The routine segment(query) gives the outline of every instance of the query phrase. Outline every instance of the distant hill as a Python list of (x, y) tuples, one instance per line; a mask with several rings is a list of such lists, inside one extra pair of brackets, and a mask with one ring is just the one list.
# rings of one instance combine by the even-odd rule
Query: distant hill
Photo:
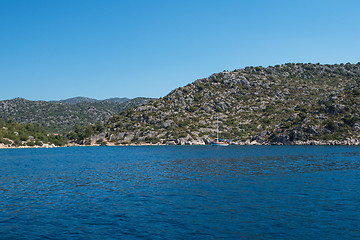
[(75, 98), (71, 98), (63, 100), (55, 101), (56, 100), (52, 101), (49, 102), (56, 103), (61, 103), (72, 104), (76, 104), (84, 102), (95, 102), (99, 101), (99, 100), (91, 98), (85, 97), (73, 97)]
[(266, 144), (287, 144), (314, 141), (335, 141), (360, 142), (360, 63), (354, 64), (320, 64), (288, 63), (286, 64), (266, 67), (250, 67), (217, 73), (174, 90), (164, 97), (113, 116), (107, 121), (98, 133), (96, 140), (107, 141), (116, 143), (163, 142), (174, 140), (177, 144), (194, 144), (207, 142), (216, 137), (216, 120), (219, 115), (219, 129), (221, 137), (230, 139), (237, 143), (245, 141)]
[(91, 98), (85, 97), (73, 97), (75, 98), (70, 98), (56, 101), (56, 100), (51, 101), (49, 102), (56, 103), (74, 104), (84, 103), (82, 102), (92, 103), (106, 101), (116, 103), (122, 103), (130, 101), (132, 99), (126, 98), (118, 98), (118, 97), (106, 99), (104, 100), (99, 100)]
[(127, 98), (119, 98), (115, 97), (117, 98), (111, 98), (103, 100), (106, 101), (113, 102), (122, 103), (127, 102), (131, 99)]
[(7, 121), (11, 119), (21, 124), (30, 123), (37, 123), (44, 127), (46, 131), (55, 132), (61, 132), (70, 130), (76, 125), (82, 126), (99, 121), (103, 121), (113, 115), (135, 106), (141, 105), (149, 101), (149, 98), (136, 98), (132, 99), (122, 98), (114, 98), (106, 100), (99, 100), (82, 97), (73, 98), (59, 101), (53, 101), (49, 102), (45, 101), (31, 101), (21, 98), (17, 98), (9, 100), (0, 101), (0, 119)]

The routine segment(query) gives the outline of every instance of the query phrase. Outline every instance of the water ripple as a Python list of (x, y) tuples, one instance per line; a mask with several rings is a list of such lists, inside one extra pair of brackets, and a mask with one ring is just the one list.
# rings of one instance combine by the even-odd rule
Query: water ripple
[(360, 147), (286, 146), (251, 146), (219, 148), (193, 146), (183, 147), (115, 147), (0, 150), (0, 239), (138, 239), (306, 239), (310, 237), (320, 239), (352, 239), (360, 237), (358, 228), (359, 219)]

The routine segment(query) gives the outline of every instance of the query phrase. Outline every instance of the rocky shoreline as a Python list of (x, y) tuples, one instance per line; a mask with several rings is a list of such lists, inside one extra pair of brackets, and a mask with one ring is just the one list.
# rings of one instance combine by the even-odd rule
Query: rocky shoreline
[[(0, 144), (0, 149), (11, 149), (34, 148), (48, 148), (71, 147), (85, 147), (108, 146), (176, 146), (187, 146), (191, 145), (194, 146), (209, 145), (209, 143), (194, 142), (188, 141), (190, 142), (181, 142), (171, 141), (164, 143), (138, 143), (116, 144), (111, 142), (99, 144), (94, 144), (86, 145), (70, 143), (63, 146), (56, 146), (53, 144), (45, 144), (42, 146), (13, 146), (2, 144)], [(310, 145), (327, 146), (360, 146), (360, 142), (356, 139), (352, 139), (348, 140), (342, 140), (344, 141), (336, 140), (312, 140), (304, 141), (284, 142), (286, 143), (280, 142), (261, 142), (246, 140), (248, 141), (239, 141), (233, 142), (229, 145), (238, 146), (279, 146), (283, 145), (292, 146)]]
[(38, 145), (32, 146), (26, 146), (28, 145), (20, 146), (15, 146), (8, 144), (4, 144), (0, 143), (0, 149), (11, 149), (28, 148), (56, 148), (61, 146), (57, 146), (53, 144), (45, 144), (41, 146), (36, 146)]
[(356, 139), (352, 139), (350, 140), (342, 140), (344, 141), (338, 140), (312, 140), (302, 141), (284, 142), (286, 143), (280, 142), (259, 142), (255, 141), (249, 142), (251, 141), (239, 142), (233, 144), (236, 145), (344, 145), (342, 146), (350, 145), (355, 146), (360, 145), (360, 142)]

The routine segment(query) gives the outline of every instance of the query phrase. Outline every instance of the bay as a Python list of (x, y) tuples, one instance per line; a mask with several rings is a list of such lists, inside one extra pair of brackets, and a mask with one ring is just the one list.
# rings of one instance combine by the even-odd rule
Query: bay
[(352, 239), (360, 237), (358, 227), (360, 223), (360, 147), (356, 146), (231, 146), (227, 147), (193, 146), (131, 146), (125, 147), (84, 147), (45, 149), (0, 149), (0, 239), (311, 239)]

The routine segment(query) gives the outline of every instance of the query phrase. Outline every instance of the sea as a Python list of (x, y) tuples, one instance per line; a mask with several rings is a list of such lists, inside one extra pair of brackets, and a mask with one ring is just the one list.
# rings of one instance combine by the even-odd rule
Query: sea
[(47, 149), (0, 149), (0, 239), (360, 239), (360, 146), (235, 146), (223, 147), (201, 146), (125, 146), (105, 147), (74, 147)]

